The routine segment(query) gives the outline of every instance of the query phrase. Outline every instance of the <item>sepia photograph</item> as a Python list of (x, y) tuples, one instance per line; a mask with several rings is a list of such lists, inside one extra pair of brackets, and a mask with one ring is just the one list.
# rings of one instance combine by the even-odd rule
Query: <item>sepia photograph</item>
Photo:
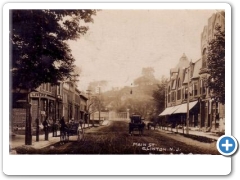
[(9, 121), (9, 155), (64, 155), (156, 155), (193, 154), (220, 155), (217, 149), (216, 144), (219, 137), (225, 134), (225, 9), (219, 9), (9, 9), (9, 93), (10, 110)]

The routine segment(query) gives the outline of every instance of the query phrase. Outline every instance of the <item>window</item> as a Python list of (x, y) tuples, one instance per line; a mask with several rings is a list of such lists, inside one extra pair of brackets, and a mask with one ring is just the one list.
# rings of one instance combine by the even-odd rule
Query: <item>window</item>
[(60, 85), (57, 85), (57, 95), (61, 95), (60, 90)]
[(203, 85), (202, 92), (204, 94), (206, 94), (206, 85), (205, 81), (203, 81)]
[(176, 80), (173, 80), (172, 83), (172, 89), (176, 89)]
[(206, 94), (206, 82), (205, 84), (203, 79), (201, 80), (200, 81), (200, 94), (202, 95)]
[(168, 102), (170, 102), (170, 87), (169, 85), (168, 92)]
[(185, 99), (187, 99), (188, 95), (188, 89), (189, 88), (185, 87)]
[(181, 98), (181, 81), (179, 77), (178, 81), (178, 85), (177, 96), (177, 100), (180, 100)]
[(171, 97), (172, 99), (171, 100), (172, 102), (175, 101), (175, 91), (171, 92)]
[(178, 89), (177, 94), (177, 100), (180, 100), (181, 98), (181, 89)]
[(198, 85), (196, 81), (193, 85), (193, 96), (197, 96), (198, 94)]
[(203, 50), (202, 59), (202, 68), (206, 68), (207, 66), (207, 56), (206, 49)]
[(185, 87), (183, 87), (182, 90), (182, 98), (185, 99)]

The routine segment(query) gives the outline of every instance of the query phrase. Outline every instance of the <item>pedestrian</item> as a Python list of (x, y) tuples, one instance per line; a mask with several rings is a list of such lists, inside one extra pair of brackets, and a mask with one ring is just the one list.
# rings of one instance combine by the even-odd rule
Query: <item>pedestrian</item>
[(66, 128), (67, 126), (64, 119), (64, 116), (62, 116), (62, 119), (61, 117), (59, 124), (60, 122), (60, 139), (61, 143), (60, 141), (61, 144), (65, 142), (62, 142), (65, 140), (66, 132)]
[(43, 124), (43, 126), (45, 134), (45, 140), (48, 140), (48, 128), (49, 130), (48, 126), (49, 126), (48, 116), (46, 116), (45, 119), (42, 124)]
[(42, 122), (44, 130), (45, 132), (47, 130), (49, 125), (48, 116), (46, 116), (43, 122)]

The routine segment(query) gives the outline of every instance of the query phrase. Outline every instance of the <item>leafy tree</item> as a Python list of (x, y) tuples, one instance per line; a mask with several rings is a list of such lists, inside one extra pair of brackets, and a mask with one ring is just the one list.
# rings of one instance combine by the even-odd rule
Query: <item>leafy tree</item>
[[(10, 52), (10, 75), (11, 81), (10, 88), (18, 91), (25, 90), (26, 94), (29, 94), (32, 90), (37, 88), (43, 83), (49, 83), (56, 84), (60, 81), (67, 79), (71, 79), (75, 69), (74, 62), (75, 60), (67, 43), (68, 40), (75, 40), (85, 33), (89, 29), (85, 26), (81, 26), (80, 23), (84, 23), (93, 22), (92, 15), (96, 14), (96, 10), (10, 10)], [(32, 141), (31, 124), (31, 113), (29, 101), (29, 97), (27, 95), (26, 102), (27, 108), (25, 134), (25, 145), (31, 145)]]
[(208, 48), (207, 60), (208, 64), (208, 70), (210, 77), (209, 75), (208, 82), (208, 86), (213, 93), (216, 99), (220, 102), (224, 104), (225, 104), (225, 32), (224, 28), (222, 31), (221, 26), (216, 26), (215, 30), (214, 38), (210, 42)]
[[(71, 78), (71, 74), (74, 70), (74, 62), (75, 60), (67, 43), (68, 40), (75, 40), (87, 32), (88, 28), (84, 23), (93, 22), (92, 15), (96, 14), (96, 10), (10, 10), (10, 69), (12, 81), (12, 89), (26, 89), (31, 90), (37, 88), (40, 84), (49, 82), (55, 84), (60, 80), (64, 80), (66, 78)], [(81, 23), (84, 24), (82, 27)]]
[(141, 76), (134, 80), (134, 84), (140, 86), (144, 86), (156, 84), (159, 82), (155, 79), (154, 72), (155, 72), (154, 69), (155, 68), (149, 67), (145, 68), (142, 68), (142, 76)]
[(142, 75), (146, 77), (150, 77), (154, 78), (154, 73), (155, 71), (153, 67), (145, 67), (147, 68), (142, 68)]
[(166, 88), (165, 90), (166, 86), (165, 88), (167, 82), (167, 78), (166, 78), (163, 76), (160, 83), (156, 86), (158, 86), (158, 89), (154, 91), (153, 92), (153, 96), (155, 103), (155, 104), (157, 111), (158, 114), (162, 112), (165, 108), (165, 92)]

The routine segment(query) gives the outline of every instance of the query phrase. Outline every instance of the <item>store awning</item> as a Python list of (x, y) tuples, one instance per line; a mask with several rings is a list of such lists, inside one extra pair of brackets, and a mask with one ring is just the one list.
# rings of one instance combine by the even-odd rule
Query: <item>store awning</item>
[(174, 106), (166, 108), (163, 112), (158, 115), (160, 116), (171, 115), (172, 114), (181, 106), (177, 105), (179, 106)]
[[(179, 105), (180, 106), (173, 114), (183, 113), (187, 113), (187, 103)], [(189, 110), (190, 110), (196, 105), (198, 101), (192, 101), (194, 102), (190, 102), (189, 105)]]
[(173, 111), (170, 110), (174, 107), (170, 107), (166, 108), (163, 112), (158, 115), (160, 116), (169, 115), (169, 113)]
[[(158, 115), (160, 116), (171, 115), (171, 114), (186, 113), (187, 111), (187, 103), (183, 104), (181, 104), (179, 105), (166, 108), (163, 112)], [(190, 102), (189, 105), (189, 110), (190, 110), (196, 105), (198, 101), (192, 101), (194, 102)]]

